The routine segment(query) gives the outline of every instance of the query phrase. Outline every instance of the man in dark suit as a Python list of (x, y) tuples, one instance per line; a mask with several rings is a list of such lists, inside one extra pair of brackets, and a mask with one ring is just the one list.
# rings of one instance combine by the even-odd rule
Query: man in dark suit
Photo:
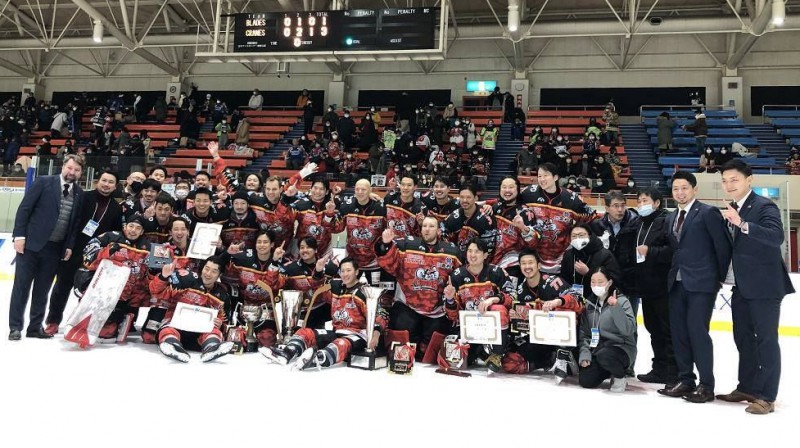
[[(693, 174), (680, 170), (673, 175), (672, 194), (678, 208), (667, 217), (670, 243), (674, 253), (668, 280), (670, 318), (673, 346), (678, 372), (679, 382), (658, 390), (660, 394), (672, 397), (682, 397), (690, 402), (701, 403), (714, 401), (713, 348), (709, 327), (716, 296), (727, 273), (731, 258), (731, 245), (721, 213), (718, 209), (695, 200), (697, 180)], [(699, 372), (699, 387), (695, 386), (694, 366)]]
[(50, 338), (41, 326), (47, 305), (48, 294), (56, 273), (59, 260), (68, 260), (71, 256), (76, 234), (81, 229), (75, 230), (78, 219), (83, 193), (77, 182), (80, 177), (84, 163), (83, 159), (76, 155), (66, 155), (61, 174), (54, 176), (43, 176), (37, 179), (27, 191), (17, 211), (12, 237), (17, 254), (15, 276), (10, 300), (9, 323), (10, 329), (9, 340), (16, 341), (21, 339), (21, 333), (24, 323), (24, 314), (30, 294), (32, 299), (27, 337)]
[(95, 190), (87, 192), (82, 198), (77, 224), (75, 228), (76, 234), (72, 255), (68, 260), (60, 262), (57, 272), (57, 280), (50, 296), (50, 303), (46, 321), (45, 331), (51, 335), (55, 335), (62, 320), (64, 310), (73, 287), (75, 274), (82, 264), (83, 258), (83, 250), (91, 239), (109, 231), (122, 230), (122, 209), (120, 205), (113, 197), (118, 179), (116, 173), (109, 171), (104, 171), (98, 179)]
[(779, 209), (772, 201), (756, 194), (751, 190), (752, 170), (748, 165), (740, 160), (734, 159), (724, 164), (721, 169), (723, 187), (733, 200), (722, 213), (729, 225), (729, 233), (732, 243), (732, 265), (726, 282), (733, 284), (732, 311), (734, 340), (739, 353), (738, 384), (734, 392), (716, 397), (731, 402), (751, 402), (745, 411), (752, 414), (767, 414), (773, 412), (779, 384), (781, 369), (781, 356), (778, 333), (781, 303), (784, 296), (795, 291), (789, 278), (780, 247), (784, 241), (784, 230)]

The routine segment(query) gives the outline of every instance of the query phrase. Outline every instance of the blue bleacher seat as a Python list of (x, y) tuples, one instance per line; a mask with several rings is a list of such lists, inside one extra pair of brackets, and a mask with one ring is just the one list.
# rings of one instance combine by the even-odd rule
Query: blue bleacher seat
[[(744, 127), (745, 125), (741, 119), (707, 119), (706, 122), (709, 128), (734, 127)], [(644, 121), (644, 125), (649, 128), (657, 126), (656, 118), (646, 118)], [(690, 119), (677, 119), (678, 126), (694, 124), (694, 118)]]
[[(709, 136), (714, 137), (725, 137), (729, 136), (744, 137), (752, 137), (750, 130), (745, 128), (709, 128)], [(677, 128), (673, 130), (673, 137), (690, 137), (694, 135), (690, 132)], [(657, 136), (658, 132), (658, 128), (647, 128), (648, 135), (653, 136)]]
[(778, 119), (774, 119), (771, 123), (774, 127), (779, 128), (800, 128), (800, 119), (788, 118), (782, 118)]
[(781, 130), (782, 135), (787, 138), (796, 138), (800, 137), (800, 128), (786, 128)]
[[(659, 157), (658, 161), (660, 166), (672, 166), (676, 165), (683, 166), (699, 166), (699, 156), (687, 157), (665, 156), (666, 157)], [(738, 158), (753, 167), (769, 167), (777, 165), (774, 157), (759, 157), (757, 158), (751, 157)]]
[[(753, 137), (707, 137), (705, 145), (714, 147), (725, 146), (730, 147), (734, 142), (741, 144), (748, 148), (758, 147), (759, 145), (757, 138)], [(688, 147), (696, 145), (694, 137), (675, 137), (673, 140), (673, 145), (677, 147)], [(658, 144), (657, 137), (651, 137), (651, 144), (656, 145)]]
[(769, 118), (800, 118), (800, 110), (783, 110), (765, 109), (764, 115)]
[[(763, 174), (767, 175), (772, 174), (785, 174), (784, 168), (779, 167), (774, 168), (776, 169), (760, 168), (753, 168), (753, 174)], [(667, 179), (672, 177), (676, 171), (674, 167), (668, 168), (662, 168), (662, 175)], [(692, 167), (680, 167), (683, 169), (688, 169), (690, 171), (695, 171)]]
[(790, 138), (789, 144), (792, 146), (800, 146), (800, 138), (792, 138), (791, 140)]
[[(736, 118), (736, 110), (706, 110), (704, 113), (707, 118)], [(667, 110), (667, 111), (672, 117), (685, 118), (694, 118), (695, 111), (691, 110)], [(653, 110), (645, 110), (641, 111), (641, 116), (647, 118), (654, 118), (659, 116), (659, 115), (666, 110)]]

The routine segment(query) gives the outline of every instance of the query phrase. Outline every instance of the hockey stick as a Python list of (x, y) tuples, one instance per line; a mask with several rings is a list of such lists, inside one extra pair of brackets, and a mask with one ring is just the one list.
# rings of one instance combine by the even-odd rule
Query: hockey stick
[(310, 314), (315, 303), (318, 297), (322, 294), (332, 289), (330, 283), (327, 283), (317, 289), (313, 294), (307, 305), (307, 309), (304, 318), (302, 327), (306, 327)]

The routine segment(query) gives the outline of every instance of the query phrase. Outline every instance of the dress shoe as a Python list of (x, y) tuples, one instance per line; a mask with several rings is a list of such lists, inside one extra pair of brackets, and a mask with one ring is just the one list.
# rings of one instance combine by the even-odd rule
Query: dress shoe
[(694, 403), (704, 403), (714, 401), (715, 397), (713, 391), (701, 385), (693, 392), (685, 394), (683, 397), (684, 400)]
[(659, 372), (655, 370), (652, 370), (646, 374), (637, 375), (637, 379), (641, 382), (647, 383), (662, 384), (666, 384), (670, 383), (666, 375), (664, 375)]
[(39, 327), (38, 329), (33, 330), (29, 330), (25, 333), (27, 338), (31, 338), (48, 339), (53, 337), (53, 336), (47, 333), (43, 328)]
[(18, 330), (11, 330), (9, 334), (8, 339), (10, 341), (17, 341), (21, 340), (21, 332)]
[(775, 408), (774, 402), (770, 402), (760, 399), (756, 399), (745, 409), (747, 413), (757, 415), (765, 415), (774, 412)]
[(716, 395), (716, 398), (723, 401), (735, 403), (746, 401), (747, 402), (756, 402), (757, 398), (749, 394), (742, 392), (736, 389), (728, 394)]
[(693, 385), (681, 383), (680, 382), (672, 385), (666, 385), (665, 388), (657, 390), (659, 394), (671, 397), (682, 397), (687, 394), (691, 393), (695, 391), (695, 386)]
[(58, 323), (48, 323), (44, 329), (45, 333), (50, 334), (48, 335), (54, 336), (58, 333), (59, 325)]

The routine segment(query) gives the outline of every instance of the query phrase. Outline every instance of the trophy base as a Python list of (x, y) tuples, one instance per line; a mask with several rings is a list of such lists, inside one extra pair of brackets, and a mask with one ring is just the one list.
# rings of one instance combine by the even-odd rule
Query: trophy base
[(253, 353), (258, 351), (259, 345), (258, 341), (246, 341), (243, 348), (245, 353)]
[(386, 368), (388, 365), (388, 360), (386, 355), (380, 356), (373, 352), (361, 351), (363, 352), (357, 352), (351, 353), (350, 357), (347, 363), (348, 367), (358, 368), (365, 370), (376, 370)]

